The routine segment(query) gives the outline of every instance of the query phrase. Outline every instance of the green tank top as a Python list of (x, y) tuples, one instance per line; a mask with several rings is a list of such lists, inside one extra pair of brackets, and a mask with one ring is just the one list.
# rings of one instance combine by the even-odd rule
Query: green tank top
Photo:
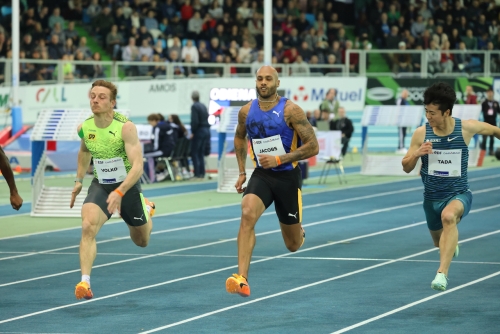
[[(105, 128), (98, 128), (94, 122), (94, 115), (84, 121), (78, 134), (80, 138), (82, 138), (87, 148), (91, 153), (95, 163), (100, 160), (107, 160), (117, 158), (123, 159), (126, 173), (128, 173), (132, 167), (126, 153), (124, 142), (122, 138), (122, 127), (129, 119), (125, 116), (117, 112), (114, 112), (113, 120), (109, 126)], [(97, 170), (94, 167), (94, 176), (98, 179)], [(100, 182), (103, 183), (116, 183), (114, 182)]]

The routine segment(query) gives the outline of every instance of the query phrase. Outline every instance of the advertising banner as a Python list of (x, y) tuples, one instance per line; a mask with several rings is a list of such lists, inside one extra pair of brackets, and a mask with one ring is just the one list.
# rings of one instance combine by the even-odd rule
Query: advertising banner
[(341, 140), (341, 131), (317, 131), (316, 134), (319, 146), (319, 152), (317, 156), (321, 158), (328, 159), (334, 158), (335, 159), (339, 159), (341, 155), (341, 147), (342, 149)]
[[(208, 106), (211, 100), (247, 100), (255, 98), (255, 78), (221, 78), (219, 79), (187, 79), (167, 80), (121, 81), (115, 82), (118, 88), (117, 103), (117, 108), (130, 110), (131, 117), (146, 117), (151, 113), (189, 115), (192, 103), (191, 94), (196, 89), (200, 94), (200, 101)], [(283, 95), (299, 105), (305, 111), (317, 109), (325, 97), (327, 90), (334, 87), (337, 91), (337, 97), (341, 105), (345, 107), (347, 111), (360, 111), (364, 108), (367, 78), (310, 78), (285, 77), (280, 80), (279, 90)], [(20, 86), (19, 93), (23, 115), (23, 123), (33, 124), (40, 110), (47, 109), (68, 109), (89, 108), (89, 93), (92, 83), (80, 83), (76, 84), (46, 85)], [(0, 109), (9, 105), (11, 91), (10, 87), (1, 87), (0, 92)]]
[(455, 89), (457, 97), (457, 104), (463, 104), (466, 98), (465, 93), (467, 86), (472, 86), (477, 98), (478, 103), (482, 102), (486, 97), (486, 91), (489, 87), (493, 87), (495, 91), (495, 99), (498, 101), (500, 97), (500, 82), (490, 77), (464, 78), (448, 79), (422, 79), (418, 78), (404, 79), (399, 79), (388, 77), (380, 77), (376, 78), (368, 78), (367, 82), (366, 105), (395, 105), (403, 89), (407, 89), (409, 92), (408, 102), (412, 105), (423, 105), (423, 94), (426, 88), (437, 82), (445, 82)]

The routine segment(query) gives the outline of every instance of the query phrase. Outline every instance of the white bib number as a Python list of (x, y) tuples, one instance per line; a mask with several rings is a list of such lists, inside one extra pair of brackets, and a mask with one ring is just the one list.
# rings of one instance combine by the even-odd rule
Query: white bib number
[(123, 182), (127, 175), (125, 166), (122, 157), (116, 157), (118, 158), (106, 159), (94, 159), (94, 167), (97, 173), (99, 183), (104, 184), (112, 184), (116, 183)]
[(428, 167), (428, 175), (436, 176), (441, 177), (461, 177), (461, 165), (462, 149), (454, 149), (452, 150), (433, 150), (433, 153), (428, 155), (429, 166)]
[[(283, 144), (281, 140), (281, 136), (279, 134), (277, 135), (261, 139), (252, 139), (253, 150), (254, 154), (257, 159), (259, 154), (266, 154), (276, 156), (278, 156), (286, 154)], [(260, 161), (258, 164), (260, 165)]]

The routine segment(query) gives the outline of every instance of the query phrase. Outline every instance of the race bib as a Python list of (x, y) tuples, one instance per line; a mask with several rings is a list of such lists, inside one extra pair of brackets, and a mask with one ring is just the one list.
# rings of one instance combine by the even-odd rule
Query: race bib
[(122, 157), (116, 157), (118, 158), (106, 159), (94, 159), (94, 167), (97, 173), (99, 183), (104, 184), (112, 184), (122, 182), (125, 180), (127, 174), (125, 166)]
[[(252, 139), (253, 150), (254, 154), (257, 159), (259, 154), (266, 154), (276, 156), (278, 156), (286, 154), (283, 144), (281, 140), (281, 136), (279, 134), (277, 135), (261, 139)], [(260, 165), (260, 161), (258, 164)]]
[(433, 150), (433, 153), (428, 155), (429, 166), (428, 167), (428, 175), (436, 176), (441, 177), (461, 177), (461, 165), (462, 149), (454, 149), (452, 150)]

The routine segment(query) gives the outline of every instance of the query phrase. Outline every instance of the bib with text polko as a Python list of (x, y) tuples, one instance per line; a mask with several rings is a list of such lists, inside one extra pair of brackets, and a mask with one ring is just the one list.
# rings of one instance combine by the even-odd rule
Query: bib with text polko
[(433, 150), (433, 153), (428, 155), (428, 175), (436, 176), (441, 177), (461, 177), (461, 165), (462, 149), (453, 149), (451, 150)]
[[(254, 154), (257, 159), (259, 154), (266, 154), (276, 156), (287, 154), (282, 144), (281, 137), (278, 133), (278, 135), (260, 139), (252, 139), (253, 150)], [(260, 161), (259, 164), (260, 166)]]
[(120, 157), (109, 159), (94, 159), (94, 168), (96, 169), (99, 183), (104, 184), (112, 184), (122, 182), (125, 180), (127, 174), (123, 159)]

